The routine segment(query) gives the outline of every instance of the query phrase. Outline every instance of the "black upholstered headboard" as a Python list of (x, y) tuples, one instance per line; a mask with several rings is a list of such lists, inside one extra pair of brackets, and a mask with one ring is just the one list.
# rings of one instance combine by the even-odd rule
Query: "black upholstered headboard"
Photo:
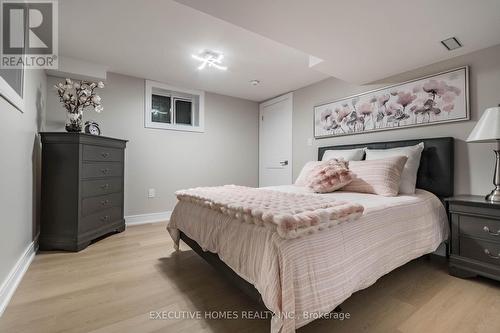
[(359, 148), (366, 147), (372, 149), (384, 149), (398, 147), (415, 145), (424, 141), (424, 149), (422, 153), (420, 165), (417, 176), (417, 188), (423, 189), (433, 193), (437, 196), (442, 198), (452, 196), (454, 191), (454, 139), (451, 137), (443, 137), (441, 138), (433, 138), (409, 140), (355, 144), (335, 146), (320, 147), (318, 150), (318, 159), (320, 161), (325, 151), (335, 149), (337, 150)]

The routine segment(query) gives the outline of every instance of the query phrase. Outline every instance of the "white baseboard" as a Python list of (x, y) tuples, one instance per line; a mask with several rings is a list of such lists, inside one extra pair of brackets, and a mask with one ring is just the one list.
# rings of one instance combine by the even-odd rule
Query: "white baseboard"
[(164, 222), (170, 219), (171, 213), (171, 211), (167, 211), (163, 212), (146, 214), (134, 215), (125, 216), (125, 222), (127, 226), (130, 226), (144, 224), (162, 222)]
[(2, 283), (0, 287), (0, 317), (2, 316), (7, 306), (15, 291), (34, 258), (38, 247), (37, 241), (33, 241), (26, 249), (22, 256), (18, 260), (14, 266), (9, 273), (7, 277)]

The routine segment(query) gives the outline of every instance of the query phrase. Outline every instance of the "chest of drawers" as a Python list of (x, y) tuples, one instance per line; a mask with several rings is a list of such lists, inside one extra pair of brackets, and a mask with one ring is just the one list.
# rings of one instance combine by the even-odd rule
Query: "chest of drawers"
[(126, 140), (90, 135), (82, 133), (41, 133), (42, 145), (42, 170), (41, 213), (39, 245), (41, 250), (61, 250), (78, 251), (88, 246), (94, 240), (108, 233), (124, 231), (125, 227), (123, 204), (124, 200), (124, 165)]
[(450, 274), (462, 277), (468, 277), (480, 275), (495, 279), (500, 281), (500, 203), (493, 203), (485, 201), (484, 197), (476, 196), (459, 196), (447, 199), (451, 225), (450, 270)]

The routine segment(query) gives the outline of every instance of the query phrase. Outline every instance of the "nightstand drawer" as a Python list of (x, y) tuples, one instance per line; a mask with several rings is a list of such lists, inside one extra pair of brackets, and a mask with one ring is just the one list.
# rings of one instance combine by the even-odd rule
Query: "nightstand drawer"
[(85, 179), (90, 178), (115, 177), (121, 177), (123, 173), (123, 164), (119, 162), (112, 162), (108, 163), (100, 162), (94, 163), (82, 163), (82, 171), (81, 177)]
[(458, 213), (458, 214), (462, 213), (472, 215), (490, 216), (496, 218), (500, 218), (500, 210), (496, 207), (485, 207), (473, 206), (460, 203), (449, 203), (449, 209), (450, 213)]
[(116, 148), (112, 148), (101, 146), (87, 145), (83, 145), (83, 161), (123, 161), (123, 150)]
[(122, 203), (122, 199), (123, 193), (119, 192), (117, 193), (101, 196), (86, 198), (82, 200), (82, 204), (81, 213), (82, 217), (92, 214), (96, 212), (108, 209), (112, 207), (121, 207)]
[(468, 258), (495, 265), (500, 265), (500, 244), (466, 237), (460, 237), (460, 256)]
[(459, 234), (471, 237), (478, 237), (493, 241), (500, 243), (500, 221), (498, 220), (480, 217), (476, 216), (456, 215), (454, 218), (458, 217), (459, 221)]

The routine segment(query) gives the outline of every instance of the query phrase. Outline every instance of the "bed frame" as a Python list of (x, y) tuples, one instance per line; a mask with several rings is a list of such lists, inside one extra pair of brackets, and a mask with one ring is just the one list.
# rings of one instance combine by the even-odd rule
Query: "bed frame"
[[(424, 149), (422, 153), (420, 165), (417, 176), (417, 187), (433, 193), (443, 201), (447, 197), (453, 196), (454, 186), (454, 139), (451, 137), (443, 137), (441, 138), (433, 138), (397, 141), (381, 142), (332, 146), (327, 146), (318, 148), (318, 159), (320, 161), (325, 151), (335, 149), (335, 150), (361, 148), (366, 147), (372, 149), (383, 149), (415, 145), (424, 141)], [(217, 254), (203, 251), (199, 245), (193, 240), (180, 231), (180, 238), (199, 255), (253, 300), (263, 305), (260, 293), (256, 290), (254, 286), (242, 278), (236, 273), (219, 258)]]

